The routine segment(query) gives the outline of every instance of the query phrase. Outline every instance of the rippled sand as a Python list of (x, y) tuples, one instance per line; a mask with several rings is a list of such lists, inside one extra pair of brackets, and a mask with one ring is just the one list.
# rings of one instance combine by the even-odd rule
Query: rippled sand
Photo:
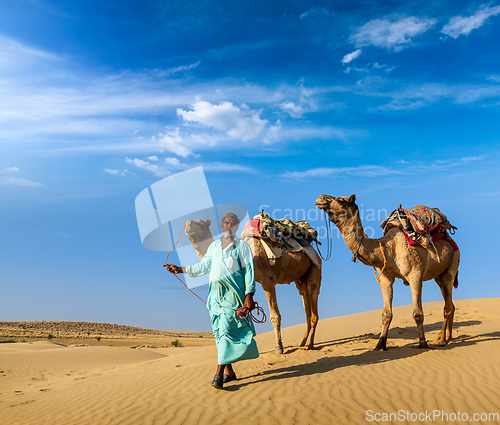
[[(68, 424), (134, 424), (363, 424), (376, 415), (415, 415), (439, 411), (449, 415), (468, 414), (470, 424), (474, 414), (500, 413), (500, 299), (457, 300), (453, 341), (445, 347), (431, 346), (430, 350), (418, 350), (416, 328), (411, 316), (412, 306), (396, 307), (387, 352), (373, 352), (380, 329), (381, 310), (320, 321), (317, 334), (317, 350), (309, 351), (295, 348), (301, 338), (304, 326), (289, 327), (282, 332), (287, 354), (275, 355), (273, 333), (258, 335), (257, 340), (261, 354), (259, 359), (242, 362), (235, 365), (239, 380), (226, 385), (224, 390), (215, 390), (210, 384), (215, 370), (216, 350), (214, 346), (147, 349), (134, 349), (122, 347), (65, 347), (48, 342), (0, 344), (0, 425)], [(426, 337), (430, 341), (437, 337), (442, 323), (442, 302), (424, 304)], [(434, 423), (455, 423), (436, 416)], [(422, 417), (410, 423), (423, 423)], [(389, 423), (380, 416), (378, 423)]]

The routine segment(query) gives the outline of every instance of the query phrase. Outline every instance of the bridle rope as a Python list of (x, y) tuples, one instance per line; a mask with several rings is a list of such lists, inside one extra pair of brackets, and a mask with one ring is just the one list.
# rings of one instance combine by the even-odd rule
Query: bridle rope
[(326, 231), (327, 245), (327, 250), (326, 255), (324, 258), (319, 247), (320, 243), (317, 241), (315, 241), (317, 250), (322, 260), (326, 261), (330, 259), (332, 254), (332, 249), (333, 241), (331, 235), (332, 237), (332, 222), (329, 218), (327, 214), (326, 209), (324, 209), (324, 214)]

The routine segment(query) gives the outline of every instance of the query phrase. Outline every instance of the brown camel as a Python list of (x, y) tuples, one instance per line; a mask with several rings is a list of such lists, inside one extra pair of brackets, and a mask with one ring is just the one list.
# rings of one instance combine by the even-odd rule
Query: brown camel
[[(275, 333), (275, 353), (283, 355), (283, 347), (281, 335), (281, 316), (278, 308), (275, 288), (276, 284), (288, 284), (294, 281), (303, 300), (306, 317), (306, 329), (300, 347), (304, 347), (310, 334), (310, 339), (306, 349), (314, 349), (314, 336), (319, 318), (317, 306), (321, 283), (321, 269), (312, 262), (308, 255), (303, 252), (285, 252), (278, 258), (270, 262), (260, 239), (252, 237), (243, 238), (250, 246), (254, 255), (255, 280), (262, 285), (269, 305), (270, 317)], [(199, 257), (203, 257), (213, 239), (209, 226), (211, 220), (187, 220), (186, 225), (186, 233)]]
[(380, 274), (379, 281), (384, 301), (384, 306), (382, 314), (382, 331), (375, 350), (386, 350), (388, 330), (393, 317), (392, 311), (393, 285), (395, 278), (403, 279), (403, 282), (411, 287), (413, 303), (413, 316), (418, 329), (419, 339), (419, 348), (429, 348), (425, 338), (423, 324), (424, 318), (422, 306), (422, 283), (433, 278), (440, 287), (445, 302), (444, 309), (444, 322), (437, 340), (438, 345), (445, 345), (452, 336), (452, 330), (455, 307), (452, 301), (452, 288), (458, 286), (458, 269), (460, 257), (459, 250), (454, 251), (450, 243), (442, 239), (435, 242), (436, 251), (418, 246), (410, 246), (402, 232), (397, 228), (391, 228), (381, 239), (371, 239), (364, 232), (359, 213), (358, 207), (355, 203), (356, 196), (346, 197), (334, 197), (326, 195), (319, 196), (315, 203), (317, 207), (326, 211), (341, 233), (346, 244), (353, 254), (357, 255), (362, 263), (378, 268)]

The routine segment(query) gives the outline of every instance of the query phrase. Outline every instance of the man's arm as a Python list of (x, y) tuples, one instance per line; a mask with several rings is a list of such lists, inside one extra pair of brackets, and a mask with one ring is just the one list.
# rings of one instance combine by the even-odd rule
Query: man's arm
[(246, 294), (244, 305), (251, 310), (254, 308), (254, 302), (253, 298), (255, 291), (255, 280), (254, 265), (253, 254), (249, 246), (246, 242), (242, 241), (240, 242), (241, 252), (241, 259), (242, 257), (241, 265), (245, 283), (245, 296)]
[(184, 267), (180, 267), (172, 264), (168, 264), (166, 265), (168, 272), (176, 274), (182, 273), (186, 273), (192, 277), (196, 277), (204, 275), (210, 272), (212, 263), (212, 245), (210, 245), (205, 255), (200, 262), (194, 265)]

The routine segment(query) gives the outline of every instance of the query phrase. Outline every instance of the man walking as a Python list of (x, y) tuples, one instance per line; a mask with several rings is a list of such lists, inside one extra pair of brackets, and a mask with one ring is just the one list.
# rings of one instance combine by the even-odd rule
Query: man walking
[(205, 255), (199, 263), (191, 266), (181, 267), (169, 264), (167, 268), (170, 273), (186, 273), (192, 277), (202, 276), (209, 273), (209, 288), (207, 304), (218, 351), (218, 367), (211, 385), (218, 389), (223, 389), (223, 384), (238, 379), (231, 364), (241, 360), (258, 358), (259, 354), (254, 338), (256, 334), (254, 326), (249, 315), (241, 317), (236, 313), (239, 308), (246, 313), (254, 308), (253, 296), (255, 291), (255, 283), (253, 254), (248, 244), (235, 236), (240, 222), (235, 213), (228, 213), (221, 219), (221, 225), (223, 236), (210, 245)]

